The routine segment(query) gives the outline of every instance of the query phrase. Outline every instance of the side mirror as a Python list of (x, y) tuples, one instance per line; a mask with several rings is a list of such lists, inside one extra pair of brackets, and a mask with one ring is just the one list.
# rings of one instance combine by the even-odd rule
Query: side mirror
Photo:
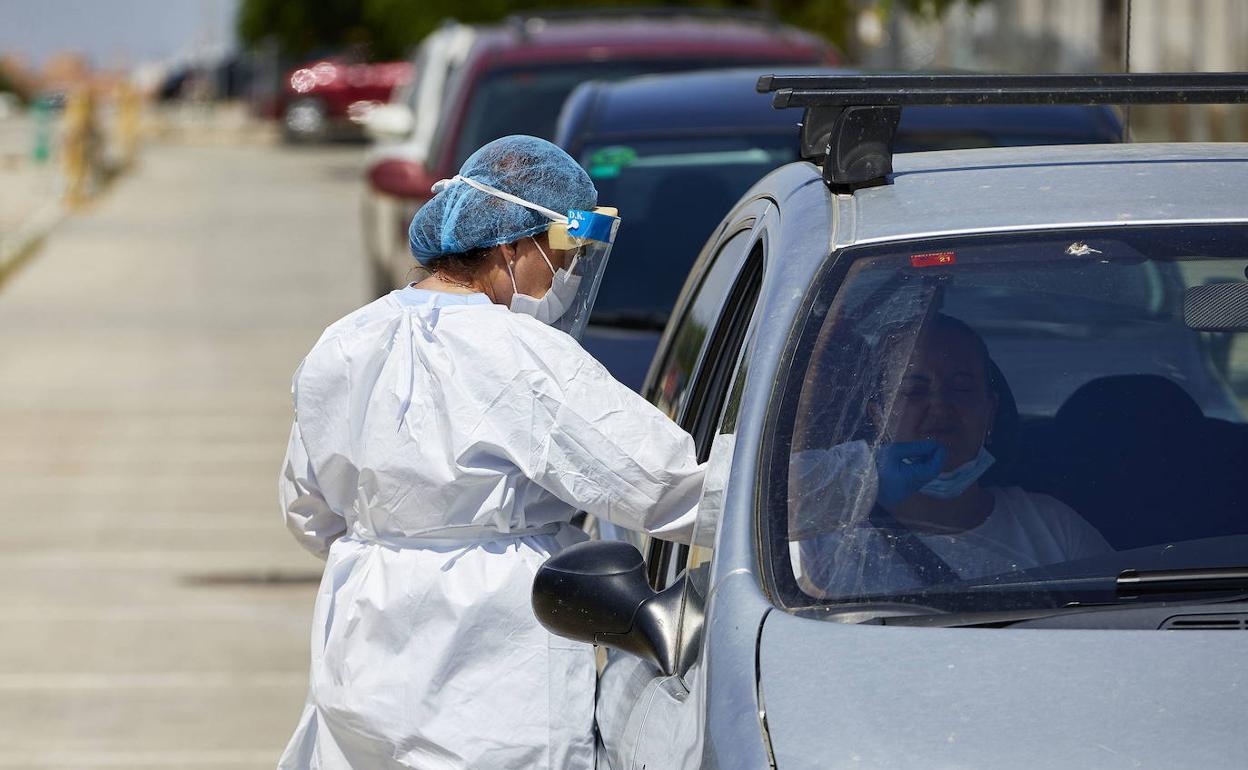
[(434, 181), (425, 166), (419, 162), (403, 158), (385, 158), (371, 166), (368, 173), (369, 182), (374, 189), (384, 194), (406, 199), (428, 200), (433, 194), (431, 190)]
[(533, 582), (532, 603), (537, 620), (548, 630), (559, 636), (629, 652), (650, 661), (666, 675), (681, 673), (688, 667), (677, 656), (680, 640), (681, 606), (685, 596), (684, 578), (657, 594), (647, 583), (645, 563), (639, 551), (630, 544), (617, 541), (590, 541), (574, 545), (549, 558), (539, 569)]
[(414, 128), (415, 122), (413, 112), (404, 104), (383, 104), (369, 111), (365, 123), (365, 130), (374, 139), (384, 142), (399, 142), (408, 138)]

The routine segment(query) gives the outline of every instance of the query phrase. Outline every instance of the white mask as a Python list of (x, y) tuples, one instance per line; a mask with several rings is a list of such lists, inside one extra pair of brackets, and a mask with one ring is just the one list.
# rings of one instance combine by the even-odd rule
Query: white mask
[(567, 269), (562, 268), (556, 270), (536, 239), (531, 238), (553, 275), (551, 288), (539, 299), (519, 292), (510, 263), (506, 264), (513, 284), (513, 295), (509, 306), (512, 311), (529, 315), (546, 324), (552, 324), (564, 315), (570, 307), (581, 283), (581, 277), (573, 274)]

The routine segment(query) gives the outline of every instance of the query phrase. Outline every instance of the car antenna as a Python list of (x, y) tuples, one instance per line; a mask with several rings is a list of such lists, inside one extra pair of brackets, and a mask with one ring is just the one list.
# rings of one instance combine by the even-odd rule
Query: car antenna
[(837, 193), (886, 183), (892, 171), (892, 145), (903, 105), (1121, 105), (1144, 104), (1219, 104), (1248, 103), (1248, 72), (1220, 73), (1132, 73), (1008, 75), (957, 74), (761, 76), (756, 87), (760, 93), (772, 92), (774, 108), (805, 107), (805, 112), (800, 128), (801, 157), (822, 165), (824, 181)]

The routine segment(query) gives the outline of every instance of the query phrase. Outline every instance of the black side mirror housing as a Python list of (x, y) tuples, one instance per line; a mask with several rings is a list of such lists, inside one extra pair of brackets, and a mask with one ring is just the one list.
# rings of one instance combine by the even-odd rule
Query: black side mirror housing
[(559, 636), (593, 644), (599, 644), (629, 652), (650, 661), (665, 674), (680, 673), (685, 667), (677, 657), (680, 640), (681, 604), (685, 596), (685, 580), (680, 580), (658, 594), (647, 584), (645, 560), (633, 545), (617, 541), (590, 541), (574, 545), (552, 556), (539, 569), (533, 582), (532, 605), (537, 619), (547, 630)]

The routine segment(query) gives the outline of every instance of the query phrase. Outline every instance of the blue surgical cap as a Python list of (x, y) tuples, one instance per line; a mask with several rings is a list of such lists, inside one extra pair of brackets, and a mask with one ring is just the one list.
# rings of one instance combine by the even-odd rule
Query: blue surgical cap
[[(511, 242), (545, 231), (552, 221), (539, 212), (487, 193), (462, 182), (453, 182), (441, 190), (415, 214), (409, 228), (409, 247), (414, 258), (423, 265), (439, 257)], [(571, 209), (590, 210), (597, 204), (597, 192), (587, 173), (562, 149), (543, 139), (522, 135), (513, 135), (498, 139), (483, 146), (464, 162), (458, 174), (562, 214)]]

